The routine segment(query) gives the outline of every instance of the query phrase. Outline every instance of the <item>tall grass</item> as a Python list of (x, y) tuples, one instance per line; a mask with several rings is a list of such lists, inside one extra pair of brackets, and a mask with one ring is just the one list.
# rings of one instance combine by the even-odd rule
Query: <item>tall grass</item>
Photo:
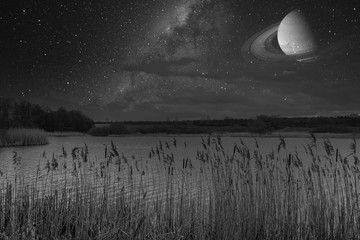
[[(100, 158), (90, 159), (88, 147), (75, 148), (69, 153), (63, 148), (62, 154), (49, 156), (44, 153), (31, 182), (19, 173), (13, 178), (2, 175), (0, 202), (0, 238), (21, 239), (357, 239), (360, 233), (359, 212), (359, 161), (355, 139), (350, 147), (349, 154), (343, 155), (326, 139), (318, 140), (314, 138), (304, 147), (307, 156), (301, 156), (297, 151), (288, 152), (285, 139), (281, 138), (277, 149), (267, 154), (260, 154), (260, 145), (255, 141), (256, 148), (252, 150), (241, 141), (233, 146), (232, 151), (226, 151), (220, 138), (210, 138), (202, 139), (202, 148), (198, 150), (196, 156), (188, 156), (186, 142), (181, 148), (177, 141), (159, 144), (150, 151), (147, 159), (138, 159), (122, 155), (113, 144), (104, 147), (104, 155)], [(21, 162), (18, 155), (14, 154), (14, 170)], [(325, 148), (325, 156), (320, 153), (320, 148)]]
[(48, 143), (47, 137), (45, 131), (38, 129), (17, 128), (13, 128), (15, 129), (0, 130), (0, 146), (25, 146), (40, 145), (44, 145)]

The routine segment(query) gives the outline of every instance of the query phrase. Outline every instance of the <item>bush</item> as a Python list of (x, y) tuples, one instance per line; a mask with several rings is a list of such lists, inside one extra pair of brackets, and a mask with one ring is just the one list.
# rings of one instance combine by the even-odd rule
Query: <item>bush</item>
[(109, 126), (109, 129), (110, 133), (108, 134), (118, 135), (127, 134), (130, 132), (120, 123), (114, 123)]
[(95, 127), (89, 130), (88, 133), (89, 134), (92, 136), (108, 136), (110, 133), (110, 129), (107, 125), (106, 127)]

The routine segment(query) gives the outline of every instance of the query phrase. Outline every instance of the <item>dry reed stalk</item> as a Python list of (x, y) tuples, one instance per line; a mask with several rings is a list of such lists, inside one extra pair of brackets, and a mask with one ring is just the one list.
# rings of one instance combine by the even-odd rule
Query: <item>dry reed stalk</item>
[[(334, 149), (329, 140), (324, 140), (326, 153), (324, 157), (319, 155), (316, 139), (312, 139), (312, 144), (308, 144), (306, 159), (301, 159), (297, 152), (287, 152), (285, 139), (281, 138), (279, 148), (266, 155), (260, 154), (258, 142), (253, 151), (240, 141), (229, 154), (225, 151), (220, 138), (208, 138), (202, 140), (203, 149), (199, 149), (195, 157), (181, 155), (180, 144), (174, 143), (162, 143), (149, 154), (148, 165), (142, 160), (120, 154), (113, 143), (109, 149), (105, 147), (104, 158), (92, 160), (88, 155), (91, 150), (86, 146), (75, 149), (68, 155), (63, 148), (61, 157), (53, 155), (46, 168), (36, 172), (35, 180), (29, 185), (20, 175), (15, 182), (10, 178), (1, 177), (0, 208), (0, 238), (34, 239), (38, 238), (77, 239), (111, 239), (122, 238), (145, 239), (314, 239), (349, 239), (358, 237), (360, 227), (359, 216), (358, 182), (357, 178), (358, 170), (356, 150), (344, 158)], [(354, 163), (349, 162), (352, 156)]]

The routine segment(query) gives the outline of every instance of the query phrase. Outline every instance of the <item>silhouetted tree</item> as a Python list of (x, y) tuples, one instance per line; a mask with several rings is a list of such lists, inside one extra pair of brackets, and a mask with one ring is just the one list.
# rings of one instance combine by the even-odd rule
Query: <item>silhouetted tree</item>
[(36, 127), (41, 128), (47, 131), (73, 131), (86, 132), (93, 127), (94, 121), (79, 111), (68, 111), (62, 107), (55, 111), (51, 111), (49, 108), (27, 102), (28, 101), (15, 101), (5, 98), (0, 98), (0, 128), (17, 127)]
[(81, 112), (73, 110), (69, 112), (63, 108), (59, 108), (57, 112), (50, 112), (41, 116), (37, 121), (40, 127), (48, 131), (65, 131), (86, 132), (92, 128), (94, 124), (93, 120), (88, 117)]

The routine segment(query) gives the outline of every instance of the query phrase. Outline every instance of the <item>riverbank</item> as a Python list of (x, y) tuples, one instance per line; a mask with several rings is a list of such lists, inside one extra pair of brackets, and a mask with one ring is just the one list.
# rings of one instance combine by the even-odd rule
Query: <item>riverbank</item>
[(251, 137), (272, 138), (279, 138), (279, 136), (281, 136), (285, 138), (308, 138), (312, 136), (310, 135), (313, 135), (317, 138), (325, 138), (346, 139), (354, 139), (352, 138), (359, 139), (360, 137), (360, 133), (313, 133), (306, 131), (278, 131), (274, 132), (265, 134), (243, 133), (226, 133), (225, 136), (230, 137)]
[(307, 137), (313, 134), (319, 137), (350, 138), (360, 138), (360, 128), (356, 127), (327, 126), (307, 127), (294, 127), (272, 128), (259, 128), (251, 126), (230, 125), (226, 125), (222, 122), (217, 125), (212, 121), (212, 125), (194, 125), (194, 123), (188, 123), (184, 122), (178, 123), (161, 122), (157, 123), (126, 123), (98, 124), (87, 133), (93, 136), (172, 136), (202, 136), (215, 135), (224, 136), (261, 137), (277, 137), (280, 135), (288, 137), (301, 138)]
[[(286, 138), (311, 138), (312, 133), (305, 131), (277, 131), (270, 133), (263, 134), (259, 134), (248, 132), (225, 132), (217, 133), (219, 132), (211, 133), (198, 133), (188, 134), (184, 133), (174, 134), (159, 133), (147, 134), (136, 133), (128, 134), (115, 134), (109, 135), (106, 137), (172, 137), (176, 138), (189, 137), (206, 137), (210, 136), (231, 137), (241, 137), (248, 138), (246, 137), (259, 138), (279, 138), (279, 136)], [(360, 139), (360, 133), (315, 133), (314, 136), (318, 138), (324, 138), (345, 139)], [(73, 135), (76, 136), (78, 135)]]
[(74, 137), (78, 136), (81, 137), (86, 136), (90, 136), (90, 135), (86, 133), (76, 132), (62, 132), (56, 131), (58, 132), (46, 132), (46, 135), (49, 137)]
[[(298, 129), (298, 128), (282, 130), (272, 132), (264, 133), (256, 133), (244, 131), (228, 131), (230, 132), (224, 131), (205, 132), (195, 133), (181, 133), (183, 132), (175, 133), (148, 133), (132, 132), (128, 131), (117, 134), (116, 131), (111, 132), (110, 130), (102, 130), (100, 126), (97, 130), (97, 134), (84, 133), (78, 132), (46, 132), (41, 130), (37, 130), (30, 132), (28, 132), (32, 130), (27, 129), (19, 130), (16, 135), (19, 135), (19, 132), (24, 131), (24, 136), (33, 134), (37, 135), (41, 134), (45, 137), (83, 137), (87, 136), (100, 137), (180, 137), (205, 137), (210, 136), (233, 137), (242, 137), (265, 138), (278, 138), (281, 136), (287, 138), (309, 138), (313, 135), (318, 138), (324, 138), (347, 139), (360, 139), (360, 132), (356, 131), (343, 133), (312, 133), (311, 129)], [(39, 145), (35, 143), (34, 145)], [(1, 135), (0, 140), (1, 141)]]

